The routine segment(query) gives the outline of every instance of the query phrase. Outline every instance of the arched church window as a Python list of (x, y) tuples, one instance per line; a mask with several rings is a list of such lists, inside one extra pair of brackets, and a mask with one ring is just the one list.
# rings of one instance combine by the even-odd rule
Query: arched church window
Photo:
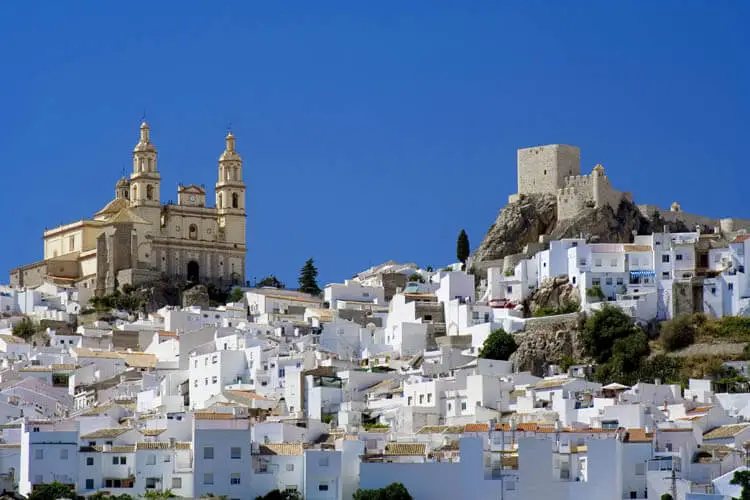
[(150, 158), (148, 160), (148, 169), (151, 173), (152, 172), (154, 171), (153, 164), (153, 160), (154, 159)]
[(223, 208), (223, 195), (224, 194), (220, 193), (218, 195), (218, 204), (217, 202), (218, 208)]
[(233, 193), (232, 196), (232, 208), (239, 208), (239, 198), (237, 193)]
[(196, 240), (198, 235), (198, 232), (197, 225), (193, 224), (192, 223), (189, 227), (189, 239)]
[(154, 193), (153, 192), (154, 190), (153, 186), (149, 184), (146, 189), (146, 196), (148, 200), (152, 200), (153, 198)]

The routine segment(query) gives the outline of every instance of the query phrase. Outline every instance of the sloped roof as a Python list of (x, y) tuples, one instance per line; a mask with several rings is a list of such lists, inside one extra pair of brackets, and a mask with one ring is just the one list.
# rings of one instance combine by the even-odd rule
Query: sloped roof
[(552, 389), (561, 387), (574, 380), (567, 378), (556, 378), (554, 379), (544, 379), (536, 383), (533, 387), (535, 389)]
[(746, 429), (750, 424), (735, 424), (731, 425), (726, 425), (715, 428), (703, 434), (703, 439), (705, 440), (718, 439), (729, 438), (733, 437)]
[(304, 451), (303, 445), (300, 443), (278, 443), (274, 444), (268, 443), (259, 446), (259, 455), (298, 456), (302, 455)]
[(102, 209), (95, 213), (95, 217), (104, 215), (115, 214), (119, 212), (124, 209), (129, 207), (129, 201), (123, 198), (116, 198), (108, 203)]
[(90, 433), (83, 435), (81, 435), (81, 439), (88, 439), (111, 438), (115, 438), (122, 435), (129, 431), (134, 429), (127, 427), (118, 427), (116, 428), (107, 428), (99, 429)]
[(391, 456), (425, 456), (426, 446), (424, 443), (403, 443), (391, 442), (386, 444), (384, 454), (384, 455)]

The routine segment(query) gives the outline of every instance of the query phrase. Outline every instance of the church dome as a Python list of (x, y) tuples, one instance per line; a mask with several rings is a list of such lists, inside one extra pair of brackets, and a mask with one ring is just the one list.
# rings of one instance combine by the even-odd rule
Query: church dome
[(133, 151), (136, 152), (156, 152), (156, 148), (150, 140), (150, 128), (148, 124), (144, 121), (140, 127), (140, 139)]
[(229, 131), (225, 139), (226, 141), (226, 148), (224, 152), (220, 155), (219, 161), (242, 161), (241, 157), (235, 148), (235, 138), (231, 131)]
[(128, 179), (124, 177), (122, 177), (117, 181), (116, 186), (118, 188), (129, 187), (130, 183)]

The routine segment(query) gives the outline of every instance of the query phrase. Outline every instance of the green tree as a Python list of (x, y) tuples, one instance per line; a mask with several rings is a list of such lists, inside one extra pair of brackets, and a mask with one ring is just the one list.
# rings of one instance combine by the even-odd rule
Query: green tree
[(298, 281), (300, 286), (298, 290), (301, 292), (313, 295), (319, 295), (321, 291), (317, 283), (318, 270), (314, 264), (313, 258), (309, 258), (301, 269)]
[(36, 333), (36, 329), (31, 319), (27, 317), (24, 317), (21, 322), (17, 323), (12, 330), (13, 335), (22, 338), (27, 341)]
[(275, 275), (270, 275), (265, 277), (256, 284), (256, 287), (260, 288), (263, 287), (272, 287), (280, 289), (284, 289), (285, 287), (284, 283), (279, 280)]
[(665, 349), (670, 352), (690, 346), (694, 343), (696, 335), (696, 330), (692, 316), (680, 316), (671, 320), (666, 321), (661, 324), (660, 340)]
[(235, 287), (230, 294), (228, 300), (228, 302), (232, 302), (234, 303), (241, 302), (244, 297), (244, 293), (241, 287)]
[(468, 236), (464, 229), (462, 229), (459, 234), (457, 240), (457, 245), (456, 256), (459, 262), (465, 264), (470, 255), (470, 246)]
[(359, 489), (353, 494), (353, 500), (413, 500), (405, 486), (401, 483), (392, 483), (384, 488), (367, 490), (363, 489)]
[(28, 500), (56, 500), (64, 498), (71, 499), (78, 498), (74, 487), (54, 481), (53, 483), (36, 485), (28, 497)]
[(409, 275), (407, 279), (409, 282), (424, 283), (425, 281), (422, 276), (418, 273), (411, 273), (413, 274)]
[(85, 498), (88, 500), (134, 500), (134, 498), (128, 494), (112, 495), (106, 492), (99, 491)]
[(511, 355), (515, 352), (518, 347), (512, 335), (508, 334), (501, 328), (490, 333), (484, 342), (479, 354), (479, 357), (487, 359), (504, 360), (508, 360)]
[(673, 498), (671, 494), (669, 493), (665, 493), (660, 496), (660, 500), (673, 500)]
[(276, 489), (269, 492), (263, 496), (257, 496), (255, 500), (302, 500), (302, 495), (298, 491), (294, 490), (282, 490)]
[(733, 478), (731, 479), (730, 484), (737, 485), (742, 487), (741, 495), (738, 500), (750, 500), (750, 471), (746, 470), (734, 472)]
[(627, 338), (638, 330), (634, 325), (630, 317), (617, 307), (604, 305), (601, 309), (595, 312), (585, 320), (581, 338), (584, 350), (599, 363), (606, 363), (612, 356), (614, 346), (617, 340)]

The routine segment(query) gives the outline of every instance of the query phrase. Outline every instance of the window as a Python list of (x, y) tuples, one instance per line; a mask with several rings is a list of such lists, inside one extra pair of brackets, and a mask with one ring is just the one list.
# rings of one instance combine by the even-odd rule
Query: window
[(149, 184), (146, 189), (146, 197), (148, 200), (152, 200), (154, 196), (154, 190), (153, 186)]
[(218, 196), (218, 200), (217, 207), (222, 208), (223, 206), (223, 197), (222, 193), (219, 193)]
[(600, 286), (601, 284), (601, 280), (599, 278), (595, 278), (593, 279), (592, 280), (592, 286)]
[(118, 465), (119, 463), (119, 458), (118, 456), (114, 456), (113, 455), (112, 460), (113, 465)]
[(462, 402), (461, 404), (461, 408), (462, 410), (466, 410), (467, 406), (466, 402)]
[(35, 449), (35, 453), (34, 455), (36, 460), (42, 460), (44, 457), (44, 450), (42, 449)]
[(239, 197), (237, 193), (233, 193), (232, 196), (232, 208), (239, 208)]
[(640, 476), (646, 475), (645, 474), (645, 463), (636, 463), (635, 466), (635, 475)]
[(712, 287), (711, 289), (711, 293), (712, 295), (716, 295), (716, 287)]
[(189, 239), (194, 240), (198, 239), (197, 238), (198, 232), (197, 225), (193, 224), (190, 224), (189, 229)]
[(676, 254), (675, 259), (676, 257), (676, 261), (680, 261), (683, 260), (683, 255), (681, 254)]
[(318, 486), (318, 490), (321, 491), (328, 491), (329, 487), (328, 484), (320, 483)]
[(214, 482), (213, 473), (204, 473), (203, 480), (203, 484), (210, 485), (214, 484)]
[(230, 484), (233, 485), (239, 485), (241, 481), (240, 480), (240, 473), (232, 473), (230, 477)]
[(60, 459), (63, 460), (67, 460), (68, 458), (68, 450), (66, 449), (61, 449), (60, 452)]
[(180, 477), (173, 477), (172, 480), (172, 489), (178, 489), (182, 488), (182, 478)]
[(670, 273), (667, 271), (663, 272), (662, 273), (662, 279), (670, 279)]
[(619, 285), (623, 285), (624, 283), (624, 279), (622, 278), (617, 278), (616, 282), (618, 286)]
[(213, 459), (214, 457), (214, 448), (212, 447), (204, 447), (204, 451), (203, 456), (204, 459)]
[(208, 377), (205, 377), (204, 380), (204, 385), (207, 386), (209, 382), (209, 381)]
[(286, 471), (289, 472), (293, 472), (294, 470), (294, 465), (293, 463), (290, 463), (286, 464)]
[(75, 240), (74, 236), (70, 236), (72, 237), (69, 237), (69, 251), (74, 251), (75, 247)]
[(150, 477), (152, 478), (146, 478), (145, 488), (148, 489), (155, 489), (156, 487), (156, 478)]
[(577, 279), (574, 275), (572, 278), (572, 284), (576, 284), (576, 281)]
[(198, 364), (198, 360), (196, 358), (194, 361), (194, 368), (197, 368)]
[(40, 427), (33, 427), (32, 432), (40, 432)]
[(85, 488), (86, 490), (90, 490), (94, 489), (94, 479), (86, 479), (85, 484)]
[(318, 462), (320, 467), (327, 467), (329, 462), (328, 457), (326, 456), (324, 456), (320, 458)]
[(216, 384), (217, 382), (217, 376), (212, 376), (212, 384)]
[(506, 290), (506, 291), (508, 294), (512, 294), (513, 292), (513, 288), (512, 286), (508, 286)]
[(94, 464), (94, 458), (92, 457), (87, 457), (86, 460), (86, 465), (89, 466), (93, 466)]
[(734, 285), (733, 283), (728, 283), (727, 287), (729, 291), (733, 291)]
[(639, 260), (638, 257), (634, 256), (633, 256), (631, 260), (632, 265), (637, 266), (639, 264)]
[(407, 403), (408, 406), (411, 406), (413, 401), (413, 397), (412, 396), (408, 396)]
[(194, 387), (198, 387), (198, 380), (196, 380), (198, 379), (194, 380)]
[(96, 441), (89, 441), (88, 444), (88, 446), (96, 446)]
[(601, 259), (595, 259), (594, 263), (595, 267), (601, 267), (602, 263)]
[[(213, 355), (211, 360), (212, 364), (216, 364), (218, 361), (218, 357), (217, 355)], [(225, 346), (225, 350), (226, 348), (226, 344), (224, 344)]]
[(146, 458), (146, 465), (155, 465), (156, 463), (156, 454), (149, 454)]
[(667, 254), (663, 254), (662, 257), (662, 262), (665, 263), (669, 263), (670, 261), (670, 256)]
[(424, 395), (420, 394), (419, 397), (419, 403), (420, 405), (423, 404), (424, 400)]
[(431, 398), (432, 394), (430, 393), (428, 393), (427, 396), (427, 402), (428, 404), (431, 403)]
[(618, 262), (616, 258), (613, 258), (611, 261), (611, 266), (614, 267), (618, 265)]
[(231, 447), (230, 454), (231, 459), (241, 459), (242, 454), (241, 452), (241, 448), (239, 447)]
[(453, 410), (452, 409), (452, 403), (449, 402), (447, 405), (448, 412), (449, 411)]
[(611, 278), (606, 278), (605, 283), (606, 281), (606, 285), (612, 285), (613, 283), (613, 279)]
[(120, 458), (120, 465), (126, 465), (127, 461), (127, 457), (123, 456), (122, 456), (118, 458)]

